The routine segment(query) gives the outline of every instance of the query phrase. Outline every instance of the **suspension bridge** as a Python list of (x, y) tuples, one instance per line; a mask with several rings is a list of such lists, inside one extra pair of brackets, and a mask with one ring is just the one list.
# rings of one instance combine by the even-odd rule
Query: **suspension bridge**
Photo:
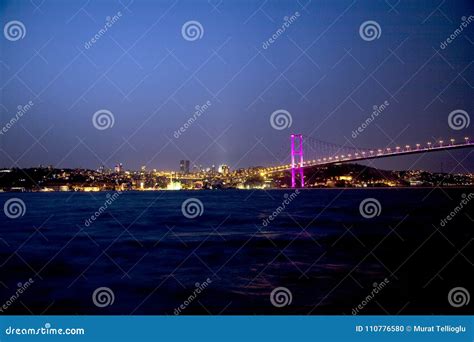
[[(303, 134), (290, 134), (290, 152), (291, 162), (288, 164), (265, 168), (264, 172), (269, 173), (273, 173), (291, 170), (291, 183), (292, 187), (297, 187), (297, 182), (299, 187), (304, 187), (304, 169), (308, 167), (321, 166), (346, 162), (350, 162), (415, 154), (474, 147), (474, 143), (467, 136), (459, 143), (455, 139), (431, 141), (423, 145), (418, 143), (414, 145), (404, 145), (374, 149), (360, 148), (353, 146), (339, 145), (326, 142), (309, 137), (303, 138)], [(319, 157), (313, 158), (307, 158), (308, 155)], [(306, 158), (304, 152), (306, 150)]]

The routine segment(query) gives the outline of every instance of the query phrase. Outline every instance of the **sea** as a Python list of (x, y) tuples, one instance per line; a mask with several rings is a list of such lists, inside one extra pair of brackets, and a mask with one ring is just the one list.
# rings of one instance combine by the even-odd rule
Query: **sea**
[(453, 306), (450, 290), (459, 287), (472, 291), (473, 257), (473, 188), (389, 188), (355, 189), (328, 189), (231, 190), (103, 192), (0, 193), (0, 269), (0, 314), (137, 315), (311, 315), (326, 314), (349, 315), (382, 314), (472, 314), (472, 305)]

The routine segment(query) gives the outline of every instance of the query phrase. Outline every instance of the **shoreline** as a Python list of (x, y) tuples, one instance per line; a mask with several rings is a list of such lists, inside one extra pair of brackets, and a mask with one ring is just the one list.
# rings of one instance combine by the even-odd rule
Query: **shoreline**
[(422, 189), (474, 189), (474, 185), (467, 185), (463, 186), (458, 185), (454, 186), (404, 186), (382, 187), (334, 187), (302, 188), (279, 188), (257, 189), (191, 189), (169, 190), (165, 189), (147, 190), (111, 190), (89, 191), (0, 191), (0, 194), (23, 193), (107, 193), (120, 191), (122, 193), (139, 193), (162, 192), (169, 192), (173, 193), (182, 192), (217, 192), (240, 191), (292, 191), (296, 190), (301, 191), (328, 190), (402, 190), (409, 189), (413, 190), (417, 189), (421, 190)]

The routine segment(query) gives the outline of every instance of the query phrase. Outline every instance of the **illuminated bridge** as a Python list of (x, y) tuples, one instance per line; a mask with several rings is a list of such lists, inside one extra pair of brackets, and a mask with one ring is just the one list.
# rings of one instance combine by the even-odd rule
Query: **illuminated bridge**
[[(474, 143), (467, 136), (460, 142), (456, 142), (455, 139), (441, 140), (434, 142), (429, 142), (424, 145), (419, 144), (389, 147), (374, 149), (364, 149), (351, 146), (344, 146), (330, 143), (307, 137), (304, 138), (305, 143), (303, 144), (303, 134), (291, 134), (290, 141), (291, 162), (288, 164), (272, 167), (265, 168), (265, 173), (272, 173), (291, 170), (292, 180), (292, 187), (296, 187), (298, 178), (301, 187), (304, 187), (304, 167), (321, 166), (345, 162), (349, 162), (414, 154), (474, 147)], [(309, 154), (319, 156), (315, 158), (307, 158)], [(305, 158), (304, 150), (306, 154)]]

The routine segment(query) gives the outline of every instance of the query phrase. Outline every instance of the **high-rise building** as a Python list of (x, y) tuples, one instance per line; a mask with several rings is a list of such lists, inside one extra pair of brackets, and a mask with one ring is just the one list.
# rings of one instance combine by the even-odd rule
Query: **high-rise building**
[(123, 165), (124, 164), (120, 163), (116, 165), (115, 168), (115, 172), (117, 173), (121, 173), (123, 170)]
[(190, 168), (190, 161), (188, 160), (181, 160), (180, 163), (180, 172), (184, 174), (189, 174)]
[(228, 165), (224, 164), (220, 166), (220, 173), (221, 173), (226, 176), (229, 174), (230, 170)]

